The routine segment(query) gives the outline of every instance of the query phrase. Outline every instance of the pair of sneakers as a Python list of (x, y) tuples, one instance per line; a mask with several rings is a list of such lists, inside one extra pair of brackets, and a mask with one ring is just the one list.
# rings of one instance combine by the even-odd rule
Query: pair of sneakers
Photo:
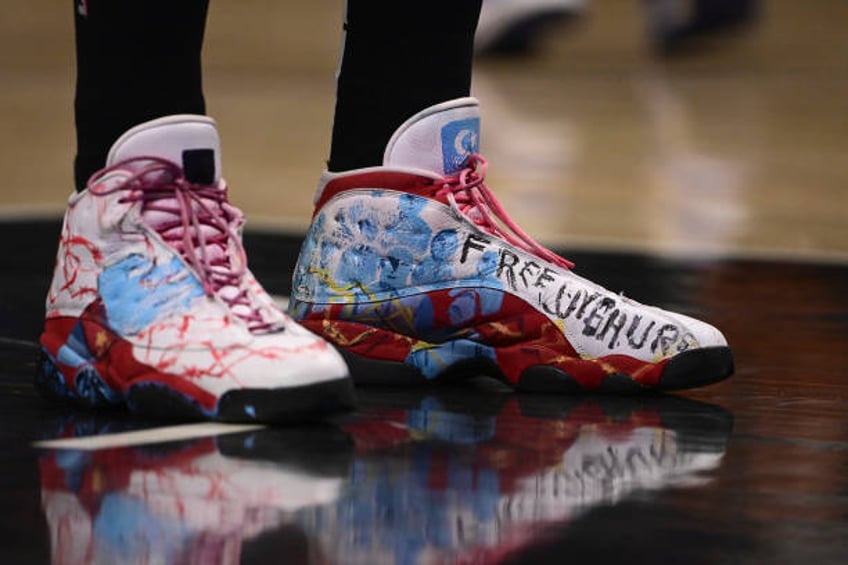
[(562, 392), (684, 389), (721, 380), (733, 372), (732, 356), (722, 333), (701, 321), (634, 302), (577, 276), (568, 262), (536, 243), (511, 220), (484, 182), (486, 162), (478, 153), (480, 120), (477, 100), (466, 97), (434, 106), (408, 119), (388, 142), (382, 166), (341, 173), (325, 173), (318, 188), (314, 217), (297, 263), (288, 313), (281, 311), (250, 272), (241, 239), (243, 214), (229, 203), (221, 172), (220, 141), (212, 118), (184, 115), (161, 118), (130, 129), (111, 148), (106, 167), (91, 178), (85, 191), (71, 196), (62, 228), (54, 276), (49, 291), (37, 386), (44, 395), (92, 407), (126, 404), (140, 414), (167, 418), (273, 422), (322, 416), (354, 406), (354, 382), (416, 382), (487, 373), (519, 389)]

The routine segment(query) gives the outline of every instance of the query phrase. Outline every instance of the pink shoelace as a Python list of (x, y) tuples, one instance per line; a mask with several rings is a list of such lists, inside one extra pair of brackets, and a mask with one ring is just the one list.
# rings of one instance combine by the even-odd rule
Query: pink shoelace
[(566, 269), (574, 268), (573, 263), (559, 256), (541, 245), (520, 228), (509, 216), (484, 182), (488, 162), (478, 154), (474, 154), (469, 157), (466, 168), (457, 173), (446, 177), (437, 182), (442, 184), (435, 196), (447, 198), (451, 205), (476, 225), (491, 234), (544, 260)]
[[(142, 202), (142, 218), (151, 227), (192, 266), (199, 277), (206, 296), (217, 296), (227, 303), (233, 313), (247, 322), (250, 331), (271, 330), (273, 325), (265, 320), (245, 289), (239, 288), (247, 269), (246, 255), (240, 237), (232, 226), (240, 215), (237, 209), (228, 204), (226, 188), (192, 183), (185, 178), (183, 168), (168, 160), (151, 156), (142, 156), (121, 161), (98, 172), (87, 182), (90, 194), (103, 196), (121, 191), (129, 192), (119, 202)], [(94, 179), (114, 170), (134, 170), (133, 174), (115, 187), (107, 189)]]

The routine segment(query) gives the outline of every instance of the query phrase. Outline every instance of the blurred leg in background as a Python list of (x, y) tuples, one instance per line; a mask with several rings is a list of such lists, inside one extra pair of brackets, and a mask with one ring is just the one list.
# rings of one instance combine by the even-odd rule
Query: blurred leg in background
[[(592, 6), (590, 0), (484, 0), (477, 33), (475, 49), (480, 56), (527, 56), (541, 50), (547, 37), (566, 31), (566, 24), (588, 16)], [(644, 3), (644, 15), (648, 44), (660, 55), (684, 53), (697, 46), (700, 38), (743, 29), (756, 21), (760, 11), (759, 0), (632, 0)]]

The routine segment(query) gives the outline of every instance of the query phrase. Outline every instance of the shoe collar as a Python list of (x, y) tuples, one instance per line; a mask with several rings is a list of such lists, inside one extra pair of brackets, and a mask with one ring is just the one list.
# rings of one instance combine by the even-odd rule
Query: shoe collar
[(149, 156), (161, 158), (172, 162), (183, 168), (186, 178), (192, 182), (215, 186), (219, 184), (221, 179), (221, 154), (220, 141), (215, 121), (207, 116), (185, 114), (164, 117), (143, 123), (128, 130), (112, 146), (107, 157), (106, 167), (124, 161)]
[(387, 144), (381, 166), (363, 168), (339, 173), (325, 172), (319, 183), (314, 199), (317, 210), (330, 198), (342, 191), (353, 188), (363, 188), (408, 190), (420, 185), (431, 185), (433, 181), (455, 174), (465, 167), (471, 155), (479, 152), (480, 130), (479, 101), (472, 97), (465, 97), (434, 105), (412, 116), (395, 131)]

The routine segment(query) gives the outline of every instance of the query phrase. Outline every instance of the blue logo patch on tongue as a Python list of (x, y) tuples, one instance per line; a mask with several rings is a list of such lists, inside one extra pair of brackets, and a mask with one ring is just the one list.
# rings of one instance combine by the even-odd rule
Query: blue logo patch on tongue
[(447, 123), (441, 130), (443, 161), (445, 174), (454, 174), (464, 167), (470, 155), (479, 151), (479, 140), (480, 118), (470, 118), (469, 119), (459, 120)]

